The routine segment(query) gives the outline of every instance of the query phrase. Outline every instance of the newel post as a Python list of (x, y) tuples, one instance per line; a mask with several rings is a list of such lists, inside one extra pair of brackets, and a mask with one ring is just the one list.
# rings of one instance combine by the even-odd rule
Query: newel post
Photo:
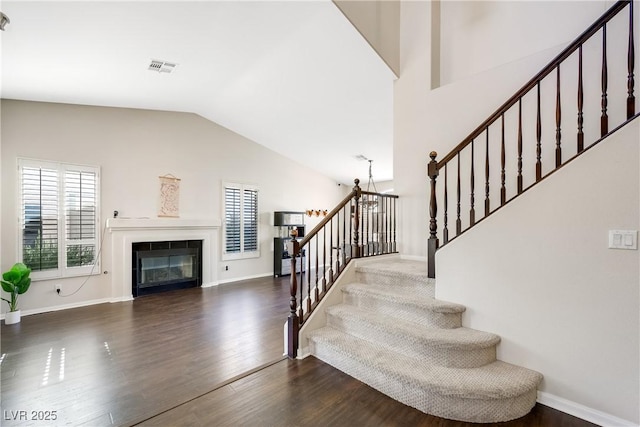
[(436, 182), (438, 175), (438, 170), (436, 158), (437, 154), (434, 150), (429, 155), (432, 160), (428, 163), (427, 172), (431, 182), (430, 189), (430, 198), (429, 209), (430, 217), (429, 226), (430, 236), (428, 240), (428, 278), (435, 278), (435, 254), (439, 244), (437, 236), (437, 222), (436, 217), (437, 213)]
[(287, 322), (288, 336), (288, 358), (296, 358), (297, 354), (300, 322), (297, 313), (297, 301), (296, 303), (297, 287), (296, 260), (300, 252), (300, 243), (296, 240), (297, 236), (297, 229), (292, 229), (291, 234), (292, 239), (287, 244), (287, 249), (291, 257), (290, 296), (290, 311)]
[(354, 181), (355, 185), (354, 188), (355, 194), (354, 203), (353, 226), (354, 231), (353, 238), (353, 258), (361, 258), (361, 251), (359, 231), (360, 219), (360, 213), (359, 204), (361, 196), (361, 189), (359, 185), (360, 180), (356, 178)]

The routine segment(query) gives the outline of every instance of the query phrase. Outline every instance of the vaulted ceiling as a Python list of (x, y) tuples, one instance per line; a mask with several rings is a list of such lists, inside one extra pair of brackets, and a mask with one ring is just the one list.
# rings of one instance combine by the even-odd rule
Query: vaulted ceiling
[[(392, 88), (394, 75), (331, 1), (69, 1), (3, 1), (0, 9), (12, 20), (0, 34), (2, 46), (2, 98), (13, 99), (188, 112), (196, 113), (275, 151), (290, 157), (343, 183), (349, 183), (357, 176), (366, 181), (368, 163), (355, 158), (359, 154), (374, 160), (374, 179), (382, 180), (392, 179)], [(172, 73), (148, 70), (152, 59), (178, 64)]]

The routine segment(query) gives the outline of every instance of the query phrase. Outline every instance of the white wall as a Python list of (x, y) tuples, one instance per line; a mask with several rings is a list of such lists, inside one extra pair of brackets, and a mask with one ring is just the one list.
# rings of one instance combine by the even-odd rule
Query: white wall
[(441, 6), (441, 26), (440, 41), (441, 61), (440, 65), (441, 77), (441, 84), (448, 84), (513, 61), (521, 59), (555, 46), (563, 46), (574, 39), (611, 6), (615, 1), (602, 1), (580, 2), (578, 7), (575, 1), (442, 1)]
[[(195, 114), (2, 100), (2, 128), (1, 132), (2, 180), (1, 267), (4, 272), (16, 261), (17, 206), (16, 159), (22, 157), (101, 166), (101, 217), (102, 224), (117, 209), (122, 217), (157, 217), (159, 192), (158, 176), (170, 173), (181, 178), (180, 217), (187, 219), (222, 219), (221, 187), (224, 180), (259, 185), (260, 233), (261, 258), (256, 259), (222, 262), (216, 276), (221, 281), (272, 274), (273, 210), (331, 209), (351, 188), (339, 187), (330, 179), (298, 164)], [(72, 297), (61, 299), (54, 292), (53, 283), (62, 283), (64, 293), (70, 293), (79, 287), (84, 278), (34, 282), (29, 292), (19, 298), (22, 310), (36, 310), (68, 304), (80, 304), (110, 297), (110, 276), (103, 274), (91, 278), (80, 292)], [(111, 270), (111, 241), (108, 232), (103, 243), (101, 271)], [(229, 271), (223, 271), (224, 264), (229, 266)]]
[(399, 72), (399, 37), (400, 15), (400, 0), (371, 1), (367, 0), (353, 1), (333, 0), (334, 3), (361, 34), (397, 76)]
[(639, 422), (640, 383), (639, 354), (640, 338), (639, 275), (640, 259), (638, 250), (608, 250), (608, 229), (638, 230), (640, 226), (640, 185), (639, 164), (640, 120), (636, 120), (509, 204), (478, 226), (437, 252), (437, 297), (468, 305), (462, 323), (471, 328), (495, 332), (503, 338), (498, 350), (499, 359), (538, 370), (546, 377), (540, 390), (635, 423)]
[[(429, 196), (426, 169), (430, 151), (436, 151), (439, 159), (443, 157), (561, 51), (567, 40), (566, 31), (561, 27), (564, 21), (593, 22), (611, 2), (566, 2), (571, 5), (557, 6), (559, 13), (552, 22), (545, 23), (545, 32), (558, 36), (543, 50), (534, 35), (520, 43), (525, 52), (537, 52), (523, 58), (496, 65), (497, 57), (492, 60), (492, 68), (469, 76), (431, 91), (432, 63), (432, 35), (429, 30), (433, 11), (429, 2), (403, 2), (401, 10), (401, 77), (394, 83), (394, 185), (396, 193), (402, 196), (400, 201), (403, 218), (399, 229), (402, 254), (426, 258), (426, 239), (428, 235), (427, 201)], [(622, 109), (612, 101), (614, 95), (624, 95), (626, 80), (626, 63), (611, 61), (625, 55), (625, 46), (609, 42), (610, 67), (619, 67), (622, 73), (609, 71), (610, 114), (618, 118)], [(563, 137), (565, 141), (575, 141), (576, 115), (575, 76), (567, 70), (563, 73)], [(592, 135), (598, 132), (600, 108), (600, 80), (596, 73), (585, 79), (585, 131)], [(510, 20), (528, 20), (532, 9), (536, 4), (543, 12), (548, 4), (541, 2), (505, 2), (522, 6), (521, 10), (498, 1), (502, 6), (484, 5), (485, 12), (496, 9), (504, 16), (503, 6), (511, 11)], [(543, 109), (543, 139), (553, 141), (555, 125), (551, 81), (546, 83), (547, 90), (543, 94), (543, 100), (549, 107)], [(585, 70), (599, 66), (599, 50), (591, 43), (585, 50)], [(479, 27), (490, 33), (484, 38), (494, 38), (503, 33), (499, 26), (485, 24), (496, 20), (486, 16)], [(455, 27), (463, 17), (445, 13), (441, 24), (443, 28)], [(492, 191), (499, 189), (494, 178), (500, 171), (496, 165), (492, 170)], [(531, 123), (525, 123), (529, 130), (524, 138), (530, 140), (536, 136)], [(576, 145), (565, 143), (565, 160)], [(524, 108), (534, 108), (533, 96), (524, 101)], [(464, 54), (442, 49), (441, 57)], [(531, 153), (536, 144), (526, 141), (525, 148)], [(525, 160), (535, 160), (535, 154), (526, 153)], [(553, 150), (544, 149), (543, 156), (553, 155)], [(516, 58), (516, 52), (512, 51), (504, 58)], [(640, 55), (636, 55), (636, 69), (640, 68)], [(586, 143), (592, 142), (597, 138), (586, 135)], [(480, 28), (473, 27), (471, 34), (476, 34)], [(438, 215), (442, 215), (443, 207), (441, 202)], [(525, 171), (535, 171), (525, 164)], [(575, 37), (586, 28), (576, 30)], [(500, 199), (492, 192), (493, 201)], [(547, 156), (545, 165), (552, 165)], [(462, 203), (469, 203), (466, 194)], [(458, 4), (459, 15), (464, 10)], [(590, 55), (595, 48), (597, 55)], [(547, 34), (544, 40), (552, 40)], [(460, 34), (461, 39), (468, 37)]]
[[(441, 47), (441, 59), (455, 65), (449, 68), (447, 84), (435, 90), (430, 90), (434, 63), (431, 59), (433, 36), (429, 30), (433, 15), (429, 2), (402, 2), (401, 15), (401, 75), (394, 88), (394, 186), (401, 206), (400, 253), (425, 259), (428, 233), (428, 181), (426, 173), (429, 151), (436, 150), (440, 159), (463, 139), (545, 65), (570, 41), (601, 15), (612, 2), (568, 2), (558, 6), (554, 17), (539, 23), (533, 22), (547, 11), (548, 3), (496, 2), (465, 6), (482, 9), (481, 19), (472, 20), (469, 31), (457, 21), (466, 13), (474, 15), (462, 5), (443, 1), (442, 35), (456, 29), (458, 46)], [(547, 377), (542, 389), (575, 403), (638, 423), (638, 252), (620, 255), (606, 251), (605, 265), (594, 278), (585, 277), (575, 265), (584, 266), (572, 256), (576, 243), (599, 241), (587, 251), (602, 251), (602, 231), (611, 228), (638, 228), (638, 151), (628, 154), (633, 165), (616, 179), (617, 167), (611, 179), (636, 184), (629, 194), (630, 199), (623, 207), (609, 195), (599, 204), (585, 209), (610, 212), (609, 222), (577, 228), (573, 225), (558, 229), (558, 233), (570, 234), (572, 240), (559, 240), (551, 249), (545, 241), (506, 238), (509, 250), (522, 249), (524, 264), (492, 266), (491, 276), (504, 286), (503, 271), (510, 272), (505, 277), (512, 280), (527, 275), (526, 297), (536, 285), (540, 269), (539, 254), (550, 249), (564, 260), (565, 264), (550, 266), (564, 277), (579, 277), (569, 288), (547, 288), (545, 297), (577, 298), (571, 313), (576, 323), (570, 325), (575, 335), (558, 333), (552, 337), (568, 348), (572, 346), (574, 336), (580, 339), (577, 345), (589, 369), (578, 374), (573, 369), (568, 377), (559, 376), (551, 354), (540, 355), (539, 349), (528, 348), (526, 352), (516, 344), (508, 345), (513, 335), (509, 327), (494, 329), (492, 322), (505, 321), (500, 313), (477, 312), (476, 301), (463, 293), (485, 300), (510, 302), (515, 291), (512, 286), (507, 294), (497, 294), (487, 275), (481, 283), (451, 285), (454, 279), (443, 279), (443, 269), (451, 273), (452, 265), (441, 264), (446, 254), (462, 276), (480, 271), (475, 258), (484, 259), (497, 250), (493, 247), (458, 252), (455, 247), (465, 244), (466, 235), (440, 252), (437, 262), (439, 296), (446, 299), (442, 286), (453, 286), (454, 297), (469, 307), (464, 322), (473, 319), (472, 326), (506, 335), (501, 356), (518, 356), (523, 365), (529, 366), (527, 358), (549, 357), (540, 371)], [(533, 318), (546, 330), (558, 327), (558, 319), (546, 320), (547, 299), (538, 301), (535, 307), (519, 306), (520, 312), (507, 312), (507, 320), (519, 317)], [(619, 366), (598, 368), (594, 364), (601, 347), (584, 340), (594, 323), (603, 318), (607, 321), (597, 329), (596, 341), (612, 345), (611, 363)], [(512, 22), (527, 22), (514, 35), (519, 41), (517, 47), (504, 38), (513, 36), (503, 30), (502, 22), (489, 14), (494, 10)], [(540, 227), (537, 216), (545, 211), (535, 211), (527, 216), (512, 214), (511, 220), (526, 225), (524, 232), (535, 236)], [(567, 109), (563, 117), (563, 130), (566, 140), (575, 141), (575, 112)], [(613, 281), (620, 292), (615, 300), (622, 304), (620, 310), (611, 304), (609, 293), (601, 285)], [(584, 81), (590, 94), (598, 95), (599, 81)], [(581, 27), (569, 36), (562, 27), (579, 21)], [(603, 392), (617, 387), (623, 391), (610, 398)], [(489, 224), (490, 218), (468, 234), (477, 233)], [(599, 267), (591, 253), (589, 272)], [(537, 24), (545, 29), (544, 38), (534, 32)], [(618, 272), (616, 255), (626, 259)], [(497, 51), (491, 51), (490, 40), (499, 41)], [(540, 336), (536, 330), (530, 328), (522, 334)], [(473, 53), (473, 49), (482, 49), (489, 58)], [(476, 37), (487, 42), (465, 44)], [(465, 266), (468, 259), (474, 269), (469, 274)], [(603, 184), (590, 182), (596, 188), (605, 188)], [(576, 353), (571, 349), (562, 362)], [(624, 73), (614, 81), (625, 82)], [(592, 307), (596, 299), (602, 299), (599, 306)], [(591, 175), (600, 177), (604, 174), (599, 170)], [(575, 102), (575, 95), (565, 97)], [(577, 284), (580, 292), (572, 293)], [(615, 187), (606, 187), (610, 194)], [(629, 219), (635, 212), (635, 222)], [(440, 203), (439, 216), (444, 208)]]

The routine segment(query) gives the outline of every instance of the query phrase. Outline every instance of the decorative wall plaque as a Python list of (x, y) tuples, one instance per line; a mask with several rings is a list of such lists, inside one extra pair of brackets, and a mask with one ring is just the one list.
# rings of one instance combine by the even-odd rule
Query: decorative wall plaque
[(158, 216), (161, 217), (179, 217), (179, 206), (180, 184), (180, 179), (170, 174), (159, 177), (160, 183), (160, 206)]

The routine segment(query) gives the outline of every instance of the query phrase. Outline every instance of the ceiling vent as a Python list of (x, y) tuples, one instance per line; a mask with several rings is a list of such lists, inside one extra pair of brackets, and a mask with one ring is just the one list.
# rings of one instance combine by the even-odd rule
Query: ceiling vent
[(176, 68), (178, 64), (164, 61), (156, 60), (152, 60), (148, 68), (149, 70), (156, 71), (160, 73), (170, 73)]

